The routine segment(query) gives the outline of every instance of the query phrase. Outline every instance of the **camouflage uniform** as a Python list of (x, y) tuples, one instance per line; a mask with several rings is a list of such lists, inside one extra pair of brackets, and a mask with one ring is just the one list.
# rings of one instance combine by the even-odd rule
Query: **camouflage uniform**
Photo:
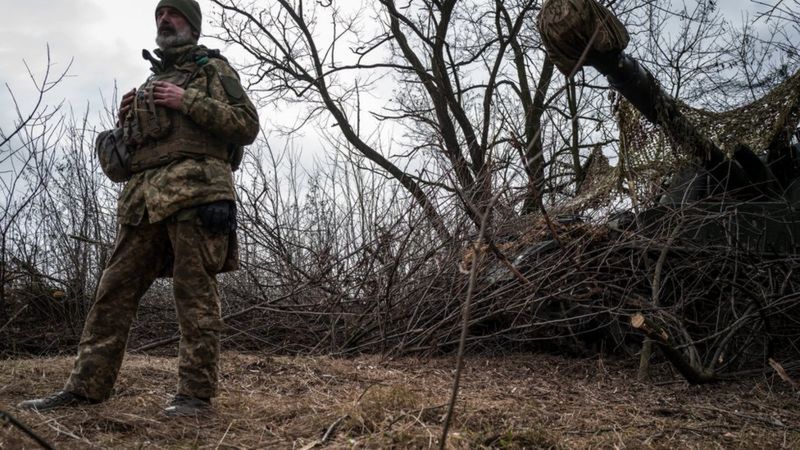
[[(163, 164), (135, 173), (125, 186), (118, 202), (118, 218), (120, 226), (114, 251), (100, 281), (95, 302), (87, 318), (73, 371), (64, 389), (96, 401), (109, 397), (123, 359), (130, 327), (140, 299), (157, 277), (172, 274), (175, 304), (181, 331), (178, 394), (209, 399), (216, 394), (219, 337), (222, 326), (215, 274), (236, 268), (238, 264), (235, 234), (214, 234), (201, 224), (195, 212), (198, 206), (223, 200), (234, 201), (234, 185), (230, 162), (202, 154), (192, 155), (193, 149), (183, 145), (174, 148), (180, 155)], [(238, 76), (223, 58), (201, 56), (207, 53), (204, 47), (190, 45), (157, 52), (162, 60), (153, 62), (155, 75), (138, 90), (145, 93), (153, 79), (168, 79), (177, 72), (191, 70), (191, 77), (187, 77), (181, 111), (156, 111), (162, 116), (182, 114), (190, 119), (193, 133), (181, 142), (193, 142), (191, 138), (211, 140), (237, 145), (246, 145), (253, 141), (258, 131), (258, 114), (238, 82)], [(128, 127), (132, 115), (136, 114), (135, 109), (125, 121)], [(169, 140), (169, 132), (162, 138)]]

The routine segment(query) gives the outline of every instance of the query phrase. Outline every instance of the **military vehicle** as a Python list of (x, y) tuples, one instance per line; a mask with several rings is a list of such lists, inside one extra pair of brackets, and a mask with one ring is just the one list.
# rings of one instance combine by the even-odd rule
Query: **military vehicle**
[[(688, 107), (666, 93), (651, 72), (624, 51), (630, 39), (627, 31), (618, 18), (595, 0), (547, 0), (543, 6), (538, 23), (543, 42), (549, 56), (560, 71), (569, 76), (586, 66), (593, 67), (607, 78), (610, 86), (624, 97), (635, 110), (666, 136), (673, 150), (688, 160), (684, 168), (674, 174), (657, 207), (647, 209), (636, 216), (636, 223), (641, 227), (676, 228), (681, 220), (681, 236), (706, 246), (733, 246), (743, 250), (769, 255), (800, 255), (800, 135), (797, 128), (800, 117), (800, 71), (764, 97), (750, 104), (732, 111), (716, 113)], [(679, 207), (683, 212), (678, 216), (668, 214)], [(642, 145), (647, 139), (638, 139), (634, 145)]]
[[(618, 349), (634, 342), (620, 324), (624, 319), (658, 345), (674, 367), (692, 383), (710, 382), (746, 370), (759, 370), (781, 358), (800, 368), (797, 351), (800, 339), (795, 319), (800, 311), (800, 279), (797, 265), (800, 247), (800, 71), (754, 102), (730, 111), (717, 113), (689, 107), (666, 93), (651, 72), (625, 51), (631, 38), (619, 19), (595, 0), (545, 0), (537, 24), (548, 56), (562, 73), (569, 77), (585, 67), (592, 67), (606, 77), (611, 88), (625, 98), (618, 110), (621, 152), (644, 152), (655, 142), (665, 143), (679, 164), (669, 166), (672, 176), (660, 196), (606, 227), (567, 225), (561, 237), (549, 234), (550, 239), (519, 239), (511, 263), (537, 282), (525, 305), (537, 304), (533, 322), (568, 325), (566, 330), (548, 329), (549, 335), (574, 337), (605, 329)], [(497, 265), (488, 271), (489, 281), (500, 289), (513, 279), (508, 271)], [(600, 182), (588, 198), (613, 186), (612, 182)], [(650, 354), (646, 343), (640, 354), (645, 373)]]

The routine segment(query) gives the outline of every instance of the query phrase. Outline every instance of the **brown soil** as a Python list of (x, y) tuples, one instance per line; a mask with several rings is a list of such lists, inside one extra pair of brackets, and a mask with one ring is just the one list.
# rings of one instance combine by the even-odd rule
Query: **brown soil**
[[(223, 355), (221, 389), (213, 415), (202, 419), (170, 419), (160, 414), (174, 390), (176, 365), (174, 358), (128, 355), (113, 398), (103, 404), (38, 413), (14, 410), (14, 403), (59, 389), (70, 369), (71, 358), (0, 361), (0, 409), (11, 413), (58, 448), (437, 448), (453, 378), (454, 359), (384, 359), (374, 356), (345, 359), (322, 357), (267, 357), (229, 352)], [(694, 388), (676, 380), (641, 384), (631, 379), (636, 369), (619, 362), (599, 359), (578, 360), (539, 355), (508, 355), (501, 357), (468, 357), (449, 443), (449, 448), (664, 448), (800, 448), (800, 400), (778, 378), (761, 378)], [(0, 426), (0, 448), (36, 448), (35, 444), (15, 427)], [(329, 440), (320, 442), (329, 429)]]

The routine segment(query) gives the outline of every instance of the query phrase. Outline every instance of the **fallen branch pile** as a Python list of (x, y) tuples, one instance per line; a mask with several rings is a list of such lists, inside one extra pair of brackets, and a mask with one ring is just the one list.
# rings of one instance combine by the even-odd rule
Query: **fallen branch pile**
[[(223, 338), (224, 346), (286, 354), (452, 354), (458, 346), (469, 271), (473, 261), (482, 261), (474, 293), (466, 343), (469, 352), (547, 350), (573, 354), (615, 353), (641, 359), (640, 376), (646, 376), (652, 345), (691, 383), (704, 383), (748, 372), (770, 370), (770, 359), (790, 374), (800, 368), (800, 280), (797, 256), (785, 251), (770, 251), (764, 238), (742, 232), (735, 207), (712, 212), (702, 208), (660, 212), (653, 218), (646, 214), (604, 224), (591, 224), (573, 220), (555, 221), (555, 230), (539, 217), (530, 217), (507, 224), (495, 224), (484, 248), (470, 244), (456, 248), (425, 245), (425, 232), (399, 226), (394, 236), (367, 243), (344, 256), (341, 252), (287, 256), (278, 249), (248, 260), (245, 270), (222, 278), (223, 307), (228, 327)], [(166, 349), (175, 346), (177, 331), (169, 296), (153, 295), (143, 302), (129, 348), (136, 350)], [(32, 331), (17, 321), (2, 332), (34, 339)], [(775, 216), (772, 224), (761, 227), (775, 234)], [(787, 217), (784, 226), (798, 221)]]
[[(495, 235), (496, 246), (530, 282), (525, 284), (487, 248), (472, 307), (467, 342), (473, 350), (502, 348), (509, 350), (548, 348), (581, 353), (604, 351), (637, 355), (646, 335), (690, 382), (701, 383), (769, 367), (769, 357), (782, 362), (790, 370), (800, 362), (800, 301), (797, 257), (756, 252), (739, 246), (697, 239), (697, 229), (710, 219), (705, 211), (674, 211), (650, 224), (626, 225), (560, 224), (556, 241), (543, 221), (532, 221)], [(424, 254), (395, 256), (403, 264), (391, 265), (395, 271), (376, 271), (370, 279), (359, 281), (358, 295), (348, 295), (348, 287), (330, 280), (304, 286), (295, 296), (261, 306), (251, 306), (247, 320), (230, 322), (235, 337), (255, 339), (261, 348), (266, 343), (281, 351), (344, 354), (373, 352), (437, 354), (455, 351), (459, 340), (461, 309), (467, 285), (466, 271), (476, 256), (471, 250), (445, 258)], [(725, 219), (715, 215), (713, 223), (723, 223)]]

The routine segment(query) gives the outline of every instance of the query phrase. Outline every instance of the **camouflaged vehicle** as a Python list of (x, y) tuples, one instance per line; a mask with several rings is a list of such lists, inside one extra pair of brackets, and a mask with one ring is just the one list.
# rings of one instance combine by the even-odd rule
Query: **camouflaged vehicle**
[(585, 66), (593, 67), (607, 78), (610, 86), (624, 98), (618, 113), (621, 146), (643, 154), (657, 145), (679, 159), (657, 206), (640, 212), (635, 219), (637, 225), (647, 230), (673, 230), (681, 239), (707, 247), (722, 246), (769, 256), (783, 256), (800, 254), (800, 109), (800, 72), (788, 78), (763, 97), (745, 106), (727, 112), (713, 112), (689, 107), (666, 93), (651, 72), (624, 51), (629, 42), (628, 32), (616, 16), (594, 0), (547, 0), (543, 6), (538, 23), (544, 46), (557, 68), (568, 76)]

